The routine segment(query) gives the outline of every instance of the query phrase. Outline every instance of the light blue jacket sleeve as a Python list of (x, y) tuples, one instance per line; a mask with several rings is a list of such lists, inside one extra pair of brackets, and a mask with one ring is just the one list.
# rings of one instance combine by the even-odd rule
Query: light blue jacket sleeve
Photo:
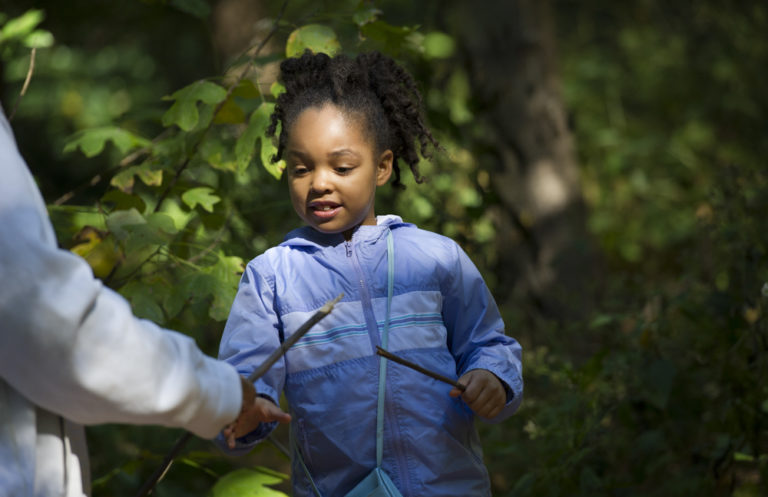
[[(219, 350), (219, 358), (233, 365), (241, 375), (248, 377), (275, 350), (280, 347), (281, 325), (274, 307), (275, 297), (271, 273), (258, 270), (265, 255), (248, 264), (243, 275), (224, 330)], [(277, 404), (285, 382), (285, 361), (281, 358), (268, 372), (254, 383), (257, 394), (268, 399)], [(218, 446), (227, 453), (238, 455), (245, 454), (272, 432), (278, 423), (263, 423), (254, 431), (238, 439), (235, 449), (228, 449), (221, 433), (216, 440)]]
[[(37, 406), (81, 424), (115, 422), (183, 427), (203, 437), (211, 438), (225, 425), (235, 419), (242, 403), (242, 388), (234, 368), (204, 355), (189, 336), (160, 328), (151, 322), (134, 317), (129, 302), (95, 278), (87, 262), (70, 252), (59, 248), (40, 193), (15, 143), (10, 126), (0, 108), (0, 379)], [(0, 401), (0, 426), (14, 415)]]
[(488, 422), (499, 422), (512, 415), (518, 408), (522, 400), (523, 390), (521, 346), (514, 338), (505, 335), (504, 324), (495, 301), (478, 270), (466, 254), (458, 245), (454, 244), (456, 252), (454, 263), (443, 283), (444, 304), (442, 314), (448, 333), (449, 347), (457, 363), (459, 377), (472, 369), (484, 369), (493, 373), (504, 383), (507, 394), (507, 403), (501, 413)]

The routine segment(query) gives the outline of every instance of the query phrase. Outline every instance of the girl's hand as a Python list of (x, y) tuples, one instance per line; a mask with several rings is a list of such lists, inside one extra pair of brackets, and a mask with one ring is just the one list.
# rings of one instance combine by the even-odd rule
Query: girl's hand
[(475, 413), (479, 416), (488, 419), (492, 418), (499, 414), (505, 405), (507, 396), (502, 383), (494, 374), (487, 370), (481, 369), (475, 369), (464, 374), (458, 381), (466, 386), (466, 390), (462, 393), (459, 389), (453, 388), (450, 392), (450, 397), (456, 397), (460, 396)]
[(250, 403), (244, 404), (237, 419), (226, 427), (222, 432), (230, 449), (234, 449), (236, 445), (236, 438), (240, 437), (256, 429), (260, 423), (277, 421), (285, 423), (290, 422), (291, 417), (268, 399), (261, 397), (257, 397)]

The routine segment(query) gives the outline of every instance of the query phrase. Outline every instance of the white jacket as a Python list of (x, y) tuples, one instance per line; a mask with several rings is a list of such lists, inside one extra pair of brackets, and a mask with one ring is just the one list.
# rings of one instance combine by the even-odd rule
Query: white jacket
[(18, 151), (8, 122), (0, 107), (0, 497), (53, 496), (79, 497), (89, 493), (87, 454), (82, 425), (112, 422), (183, 427), (202, 437), (211, 438), (236, 417), (241, 406), (242, 392), (237, 372), (232, 366), (203, 355), (191, 338), (134, 317), (127, 301), (95, 279), (86, 261), (58, 247), (41, 194)]

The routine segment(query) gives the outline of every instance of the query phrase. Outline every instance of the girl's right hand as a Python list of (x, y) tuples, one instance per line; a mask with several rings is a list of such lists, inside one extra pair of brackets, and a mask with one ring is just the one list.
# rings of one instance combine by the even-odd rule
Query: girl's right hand
[(252, 404), (243, 406), (240, 414), (237, 419), (223, 430), (223, 434), (230, 449), (234, 449), (236, 445), (236, 439), (251, 432), (257, 428), (260, 423), (265, 422), (275, 422), (288, 423), (291, 419), (290, 415), (281, 410), (279, 406), (267, 399), (262, 397), (256, 397)]

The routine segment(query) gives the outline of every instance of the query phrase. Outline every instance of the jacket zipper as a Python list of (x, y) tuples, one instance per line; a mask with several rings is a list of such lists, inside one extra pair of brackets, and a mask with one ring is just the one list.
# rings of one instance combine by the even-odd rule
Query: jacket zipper
[[(372, 302), (364, 276), (356, 251), (353, 251), (353, 245), (351, 241), (345, 241), (346, 256), (351, 260), (360, 284), (361, 294), (361, 301), (370, 339), (372, 344), (372, 352), (381, 342), (378, 327), (373, 311)], [(398, 436), (398, 443), (395, 444), (395, 457), (400, 478), (405, 490), (404, 494), (410, 494), (410, 480), (406, 470), (408, 466), (404, 454), (404, 450)], [(385, 403), (386, 420), (385, 422), (390, 433), (399, 433), (399, 427), (395, 419), (395, 408), (393, 402)], [(391, 398), (392, 392), (389, 382), (385, 382), (385, 398)]]
[(351, 259), (360, 286), (361, 298), (361, 303), (363, 308), (363, 312), (371, 343), (373, 352), (377, 346), (381, 344), (378, 331), (378, 327), (373, 310), (370, 293), (366, 284), (363, 271), (358, 259), (357, 254), (353, 249), (352, 241), (345, 241), (345, 245), (347, 257)]

